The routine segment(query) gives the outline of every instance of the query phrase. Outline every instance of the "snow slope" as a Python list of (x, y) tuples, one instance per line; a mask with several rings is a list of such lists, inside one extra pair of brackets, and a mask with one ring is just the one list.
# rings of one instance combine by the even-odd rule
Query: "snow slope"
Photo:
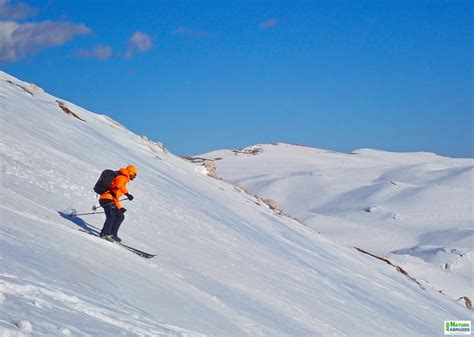
[[(461, 303), (430, 288), (424, 290), (393, 268), (355, 250), (335, 243), (293, 220), (275, 215), (268, 207), (256, 205), (254, 198), (237, 191), (233, 185), (206, 177), (200, 168), (162, 150), (160, 146), (132, 133), (106, 116), (94, 114), (70, 103), (64, 102), (81, 120), (63, 112), (54, 97), (31, 85), (0, 72), (1, 169), (0, 238), (0, 336), (118, 336), (267, 336), (396, 335), (400, 336), (441, 335), (444, 319), (471, 320), (472, 314)], [(135, 199), (123, 205), (129, 209), (119, 235), (128, 243), (159, 255), (151, 260), (145, 260), (115, 245), (87, 234), (80, 230), (99, 230), (103, 222), (102, 215), (70, 217), (65, 214), (66, 209), (89, 212), (96, 199), (91, 189), (102, 169), (121, 167), (131, 163), (139, 168), (139, 176), (128, 186)]]
[(216, 159), (218, 175), (264, 198), (273, 198), (279, 207), (302, 220), (306, 224), (337, 242), (349, 246), (357, 246), (376, 254), (389, 256), (391, 260), (399, 262), (420, 279), (457, 298), (464, 296), (473, 299), (474, 227), (474, 160), (442, 157), (432, 153), (394, 153), (365, 149), (348, 154), (339, 153), (308, 147), (279, 143), (274, 144), (258, 145), (239, 150), (223, 150), (201, 155), (205, 158)]

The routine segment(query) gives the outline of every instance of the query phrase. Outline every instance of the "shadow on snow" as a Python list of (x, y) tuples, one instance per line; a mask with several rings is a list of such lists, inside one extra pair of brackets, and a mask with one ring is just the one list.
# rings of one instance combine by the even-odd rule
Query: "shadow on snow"
[(93, 226), (89, 224), (81, 218), (77, 216), (60, 211), (58, 211), (58, 214), (65, 219), (70, 221), (72, 222), (79, 227), (84, 231), (94, 235), (99, 236), (100, 232), (100, 230)]

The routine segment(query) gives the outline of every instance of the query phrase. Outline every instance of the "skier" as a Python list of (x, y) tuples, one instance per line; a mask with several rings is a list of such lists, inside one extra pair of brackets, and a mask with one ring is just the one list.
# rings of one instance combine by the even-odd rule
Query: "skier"
[(104, 193), (100, 195), (99, 202), (106, 214), (106, 219), (99, 236), (109, 241), (116, 241), (121, 242), (121, 240), (118, 236), (118, 230), (124, 219), (124, 214), (127, 210), (122, 207), (119, 201), (124, 194), (130, 201), (134, 199), (133, 195), (129, 194), (126, 185), (132, 180), (134, 180), (137, 174), (137, 170), (135, 166), (130, 165), (125, 168), (121, 168), (118, 175), (115, 177), (110, 185), (110, 189)]

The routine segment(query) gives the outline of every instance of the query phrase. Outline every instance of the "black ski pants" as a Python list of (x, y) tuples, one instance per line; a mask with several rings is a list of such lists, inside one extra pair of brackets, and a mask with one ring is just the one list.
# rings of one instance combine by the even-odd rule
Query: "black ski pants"
[(108, 199), (102, 199), (98, 201), (105, 211), (106, 219), (100, 234), (101, 236), (110, 235), (117, 236), (118, 230), (124, 219), (124, 215), (121, 210), (117, 209), (113, 201)]

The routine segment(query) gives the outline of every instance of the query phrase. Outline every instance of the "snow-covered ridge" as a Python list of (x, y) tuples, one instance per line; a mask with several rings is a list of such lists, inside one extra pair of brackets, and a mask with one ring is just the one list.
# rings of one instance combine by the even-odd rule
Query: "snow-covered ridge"
[[(474, 160), (470, 158), (450, 158), (427, 152), (405, 153), (395, 153), (370, 149), (362, 149), (346, 154), (290, 144), (277, 143), (255, 145), (238, 151), (222, 150), (200, 155), (204, 158), (216, 159), (217, 175), (261, 197), (274, 199), (279, 207), (302, 220), (309, 226), (338, 242), (350, 246), (361, 246), (373, 252), (386, 255), (404, 265), (426, 283), (435, 284), (440, 290), (456, 297), (473, 296), (474, 232)], [(256, 155), (250, 155), (252, 150)]]
[[(393, 268), (355, 250), (335, 243), (291, 219), (277, 215), (264, 205), (257, 205), (248, 195), (238, 192), (233, 185), (203, 175), (200, 168), (160, 149), (159, 143), (153, 143), (133, 133), (104, 116), (92, 113), (72, 103), (50, 95), (0, 71), (0, 162), (2, 190), (0, 208), (0, 335), (65, 336), (115, 335), (146, 336), (292, 336), (315, 335), (440, 335), (443, 320), (449, 319), (468, 320), (471, 314), (455, 297), (439, 294), (433, 286), (423, 290)], [(68, 207), (87, 212), (96, 201), (92, 187), (103, 168), (118, 168), (131, 163), (138, 167), (139, 176), (128, 188), (136, 199), (124, 204), (128, 210), (119, 235), (129, 244), (157, 254), (152, 260), (145, 260), (117, 246), (80, 231), (101, 229), (102, 215), (68, 217), (64, 212)], [(64, 112), (56, 101), (63, 101), (80, 119)], [(367, 320), (376, 321), (376, 326), (366, 324)]]

